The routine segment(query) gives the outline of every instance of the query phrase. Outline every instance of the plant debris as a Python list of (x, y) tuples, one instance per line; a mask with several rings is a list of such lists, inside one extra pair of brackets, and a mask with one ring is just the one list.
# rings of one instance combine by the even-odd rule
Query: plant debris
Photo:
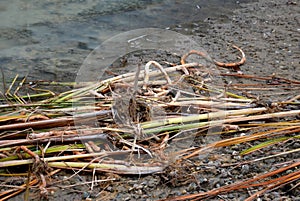
[[(298, 95), (279, 102), (267, 102), (247, 93), (248, 90), (285, 90), (288, 85), (290, 91), (299, 89), (300, 81), (278, 77), (274, 75), (263, 77), (245, 74), (240, 68), (246, 60), (245, 55), (241, 48), (233, 46), (242, 53), (241, 61), (232, 63), (224, 63), (213, 60), (208, 67), (196, 62), (188, 62), (190, 55), (195, 54), (209, 60), (204, 53), (193, 50), (182, 56), (178, 64), (164, 63), (152, 60), (138, 67), (137, 72), (131, 72), (111, 77), (95, 83), (85, 83), (81, 86), (75, 85), (74, 89), (60, 93), (40, 88), (55, 85), (64, 85), (64, 83), (30, 82), (24, 78), (19, 83), (17, 75), (2, 97), (0, 109), (0, 167), (1, 185), (0, 200), (6, 200), (23, 191), (28, 195), (30, 189), (34, 186), (38, 186), (41, 197), (46, 197), (57, 182), (53, 176), (62, 170), (71, 170), (76, 175), (83, 173), (111, 175), (106, 182), (113, 182), (123, 175), (143, 175), (156, 174), (168, 180), (176, 173), (178, 179), (182, 168), (199, 164), (199, 156), (220, 148), (251, 143), (251, 146), (240, 153), (241, 159), (234, 164), (226, 164), (238, 166), (249, 165), (255, 162), (293, 153), (299, 154), (299, 148), (290, 147), (291, 142), (299, 142), (300, 120), (300, 99)], [(294, 182), (300, 179), (298, 159), (287, 164), (277, 165), (276, 169), (235, 183), (221, 186), (209, 191), (162, 199), (163, 200), (199, 200), (214, 197), (232, 191), (239, 191), (247, 189), (257, 189), (256, 193), (251, 193), (246, 200), (253, 200), (266, 192)], [(285, 151), (260, 157), (249, 162), (241, 157), (279, 144), (285, 144)], [(221, 78), (229, 76), (244, 79), (264, 81), (264, 83), (244, 85), (238, 84), (222, 84)], [(217, 66), (233, 69), (233, 73), (227, 74), (218, 73)], [(4, 178), (13, 178), (20, 185), (11, 185)], [(270, 99), (275, 100), (270, 94)]]

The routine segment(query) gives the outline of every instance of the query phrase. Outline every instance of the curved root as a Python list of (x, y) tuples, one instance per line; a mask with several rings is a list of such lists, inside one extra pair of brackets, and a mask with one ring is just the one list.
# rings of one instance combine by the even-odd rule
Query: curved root
[[(214, 64), (221, 67), (228, 68), (232, 68), (236, 70), (239, 70), (239, 66), (243, 65), (246, 61), (246, 58), (244, 52), (238, 47), (234, 45), (233, 46), (233, 47), (241, 52), (242, 56), (241, 60), (238, 62), (227, 63), (219, 62), (215, 60), (213, 60)], [(210, 60), (209, 56), (205, 53), (200, 51), (194, 50), (192, 50), (186, 54), (182, 56), (181, 60), (181, 64), (185, 64), (186, 62), (187, 57), (192, 54), (195, 54), (200, 56), (207, 60)]]
[(153, 65), (157, 68), (162, 72), (163, 75), (164, 73), (165, 79), (166, 79), (168, 84), (172, 84), (172, 82), (169, 76), (165, 70), (158, 62), (154, 61), (150, 61), (145, 65), (144, 78), (144, 83), (143, 87), (144, 89), (147, 88), (149, 81), (149, 74), (150, 66)]

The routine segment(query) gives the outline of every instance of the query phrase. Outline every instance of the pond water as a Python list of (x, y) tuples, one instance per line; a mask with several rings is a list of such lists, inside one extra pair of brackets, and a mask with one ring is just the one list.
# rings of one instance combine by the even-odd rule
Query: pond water
[[(193, 34), (193, 30), (197, 30), (205, 34), (205, 19), (210, 18), (226, 20), (226, 16), (230, 15), (234, 9), (240, 6), (238, 4), (246, 1), (223, 0), (108, 0), (46, 0), (42, 1), (38, 0), (1, 0), (0, 5), (0, 61), (1, 73), (0, 78), (6, 82), (10, 83), (12, 78), (19, 74), (20, 78), (26, 76), (31, 80), (36, 79), (63, 81), (73, 81), (78, 69), (88, 54), (103, 41), (119, 33), (139, 28), (155, 27), (156, 28), (168, 28), (186, 34)], [(1, 90), (5, 90), (4, 89), (1, 82)]]

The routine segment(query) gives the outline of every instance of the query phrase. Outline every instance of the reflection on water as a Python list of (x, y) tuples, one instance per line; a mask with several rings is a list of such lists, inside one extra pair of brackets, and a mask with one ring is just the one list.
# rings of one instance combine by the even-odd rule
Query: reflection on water
[[(187, 31), (191, 27), (200, 29), (204, 19), (228, 15), (232, 9), (239, 5), (234, 0), (187, 0), (183, 1), (179, 0), (102, 0), (98, 1), (92, 0), (48, 0), (44, 1), (36, 0), (1, 0), (0, 5), (0, 65), (7, 81), (16, 74), (27, 75), (32, 79), (69, 80), (73, 80), (76, 72), (85, 58), (93, 48), (97, 47), (100, 43), (116, 34), (133, 29), (151, 27), (164, 28), (171, 27), (171, 29), (181, 32)], [(205, 32), (204, 27), (203, 30), (198, 30)]]

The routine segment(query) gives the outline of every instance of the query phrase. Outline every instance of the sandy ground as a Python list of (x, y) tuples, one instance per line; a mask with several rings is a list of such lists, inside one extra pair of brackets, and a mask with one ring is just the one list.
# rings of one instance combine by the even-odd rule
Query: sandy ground
[[(259, 76), (269, 76), (273, 74), (290, 79), (300, 80), (300, 9), (299, 2), (286, 0), (274, 0), (272, 1), (260, 0), (257, 2), (246, 4), (241, 4), (241, 9), (235, 10), (233, 15), (224, 15), (225, 24), (220, 19), (213, 18), (205, 19), (208, 29), (199, 28), (196, 22), (182, 24), (178, 27), (170, 27), (173, 30), (189, 34), (207, 50), (211, 57), (221, 61), (233, 61), (237, 60), (237, 53), (231, 49), (231, 44), (235, 44), (243, 49), (247, 58), (246, 64), (241, 67), (244, 74), (253, 74)], [(151, 175), (143, 177), (120, 177), (117, 181), (111, 182), (106, 182), (95, 187), (93, 191), (89, 193), (89, 186), (83, 186), (61, 189), (53, 186), (54, 194), (49, 196), (49, 200), (82, 200), (89, 196), (93, 200), (155, 200), (166, 197), (206, 191), (256, 174), (262, 173), (270, 170), (270, 165), (276, 163), (287, 161), (300, 158), (299, 154), (292, 154), (282, 158), (277, 158), (257, 163), (238, 169), (232, 169), (220, 166), (224, 163), (236, 162), (239, 159), (234, 156), (233, 152), (240, 150), (236, 147), (223, 149), (217, 151), (223, 153), (223, 158), (212, 161), (204, 159), (195, 163), (204, 168), (198, 174), (193, 176), (198, 181), (181, 182), (190, 176), (193, 170), (186, 168), (181, 168), (181, 176), (176, 177), (176, 174), (169, 174), (172, 170), (163, 175)], [(290, 185), (276, 190), (263, 195), (261, 200), (300, 200), (300, 194), (299, 187), (289, 192)], [(242, 191), (224, 195), (209, 200), (243, 200), (248, 196), (250, 192)], [(81, 177), (77, 177), (64, 183), (63, 186), (91, 180), (91, 176)], [(246, 83), (250, 81), (233, 78), (227, 79), (235, 83)], [(277, 99), (286, 99), (285, 94), (279, 94)], [(64, 173), (55, 177), (54, 179), (63, 179)], [(299, 142), (292, 145), (295, 148), (299, 148)], [(99, 178), (106, 178), (110, 175), (99, 175)], [(277, 147), (276, 151), (282, 151), (284, 148)], [(225, 73), (229, 71), (226, 69), (219, 69)], [(244, 159), (248, 160), (255, 156), (250, 156)], [(253, 94), (260, 94), (257, 90)], [(11, 200), (19, 200), (19, 197)], [(295, 91), (296, 94), (300, 92)]]
[[(223, 61), (233, 61), (238, 59), (232, 50), (231, 45), (234, 44), (242, 48), (246, 55), (247, 59), (246, 63), (242, 67), (242, 71), (246, 74), (253, 74), (257, 76), (270, 76), (274, 75), (285, 78), (299, 80), (300, 76), (300, 44), (299, 40), (300, 32), (300, 18), (299, 11), (300, 11), (299, 2), (295, 6), (293, 1), (259, 1), (255, 3), (242, 4), (242, 8), (235, 11), (233, 16), (230, 17), (230, 23), (216, 23), (213, 19), (207, 21), (212, 25), (207, 34), (195, 34), (200, 42), (210, 54), (212, 58)], [(253, 93), (268, 101), (272, 101), (267, 98), (267, 95), (275, 92), (268, 93), (256, 91)], [(253, 84), (253, 80), (250, 81), (237, 79), (238, 80), (229, 80), (235, 83)], [(282, 100), (286, 99), (283, 91), (277, 91), (278, 95), (278, 100)], [(295, 91), (296, 95), (300, 92)], [(223, 70), (221, 72), (229, 72)], [(253, 92), (247, 91), (251, 94)]]
[(247, 57), (247, 63), (243, 67), (245, 73), (255, 73), (262, 76), (274, 73), (280, 76), (287, 77), (294, 79), (299, 79), (299, 73), (300, 69), (299, 62), (300, 45), (299, 40), (300, 32), (299, 28), (300, 18), (299, 12), (300, 10), (299, 5), (294, 5), (288, 1), (258, 1), (260, 2), (249, 4), (244, 4), (242, 9), (237, 10), (231, 18), (231, 22), (226, 24), (214, 24), (207, 35), (201, 39), (202, 43), (209, 41), (208, 52), (217, 52), (218, 54), (214, 56), (224, 60), (228, 54), (227, 52), (221, 51), (223, 46), (230, 42), (243, 48)]

